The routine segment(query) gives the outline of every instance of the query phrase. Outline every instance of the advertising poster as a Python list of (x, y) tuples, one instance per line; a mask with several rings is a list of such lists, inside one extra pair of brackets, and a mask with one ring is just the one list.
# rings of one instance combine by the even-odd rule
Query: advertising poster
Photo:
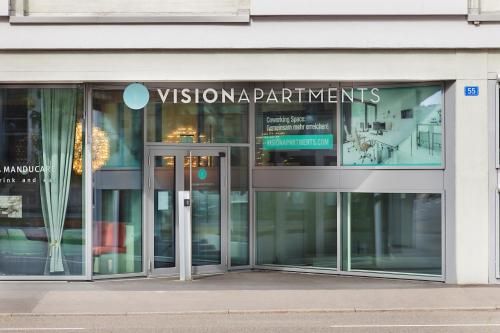
[(331, 150), (334, 146), (334, 140), (332, 118), (330, 114), (318, 115), (306, 115), (301, 111), (289, 111), (285, 112), (267, 112), (263, 113), (263, 149), (267, 151), (292, 150)]

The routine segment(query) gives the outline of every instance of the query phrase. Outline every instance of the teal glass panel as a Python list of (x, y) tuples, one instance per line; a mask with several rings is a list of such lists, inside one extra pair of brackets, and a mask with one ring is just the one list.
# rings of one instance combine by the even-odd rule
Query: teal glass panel
[(94, 205), (93, 214), (93, 275), (124, 274), (142, 272), (142, 196), (143, 124), (143, 110), (133, 110), (125, 106), (122, 99), (123, 91), (117, 90), (102, 91), (94, 89), (93, 93), (92, 136), (92, 157)]
[(443, 128), (443, 93), (441, 85), (427, 86), (378, 88), (377, 98), (365, 98), (359, 89), (350, 90), (345, 88), (341, 100), (342, 165), (353, 166), (426, 166), (434, 167), (443, 165), (442, 154), (444, 133)]
[(231, 216), (230, 223), (230, 244), (231, 266), (244, 266), (249, 264), (249, 148), (245, 147), (231, 147), (231, 180), (230, 203), (230, 212)]
[[(0, 95), (0, 253), (0, 276), (82, 276), (85, 272), (85, 226), (83, 220), (83, 207), (82, 146), (84, 141), (82, 137), (83, 90), (79, 88), (0, 88)], [(44, 173), (40, 168), (47, 168), (47, 158), (55, 158), (62, 163), (56, 163), (59, 171), (55, 176), (61, 185), (64, 173), (69, 176), (69, 190), (65, 187), (60, 187), (61, 191), (53, 191), (50, 196), (41, 197), (42, 184), (55, 186), (56, 182), (49, 183), (41, 178)], [(62, 217), (62, 236), (50, 234), (59, 224), (61, 220), (54, 214), (50, 220), (43, 214), (42, 203), (43, 199), (47, 209), (66, 213)], [(61, 119), (53, 119), (52, 124), (49, 115), (54, 113), (63, 114), (72, 122), (66, 124), (67, 128), (49, 127)], [(50, 243), (54, 248), (56, 243), (60, 244), (60, 256), (51, 256)], [(51, 155), (50, 150), (59, 152), (56, 156)], [(69, 143), (62, 149), (61, 143)], [(51, 141), (43, 144), (43, 139)], [(67, 198), (63, 193), (68, 190)], [(47, 122), (42, 127), (42, 121)], [(46, 159), (42, 158), (44, 152)]]
[(441, 194), (407, 193), (342, 193), (343, 207), (342, 211), (343, 241), (343, 270), (350, 271), (373, 271), (409, 274), (442, 275), (442, 223)]
[(337, 193), (321, 192), (256, 192), (257, 249), (257, 265), (273, 265), (307, 267), (328, 268), (335, 269), (337, 265)]

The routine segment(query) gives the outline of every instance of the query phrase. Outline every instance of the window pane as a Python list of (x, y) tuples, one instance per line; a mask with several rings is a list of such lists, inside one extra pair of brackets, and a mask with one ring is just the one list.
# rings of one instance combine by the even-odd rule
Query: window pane
[(266, 265), (304, 266), (326, 268), (336, 268), (337, 262), (336, 258), (337, 252), (337, 204), (336, 193), (292, 192), (257, 192), (256, 197), (257, 212), (256, 216), (257, 230), (257, 264)]
[[(174, 93), (170, 92), (164, 104), (159, 94), (155, 91), (150, 94), (150, 101), (146, 107), (147, 117), (147, 142), (177, 143), (248, 143), (248, 103), (232, 103), (228, 102), (204, 103), (184, 103), (180, 102), (181, 97), (179, 92), (178, 102), (174, 103)], [(190, 94), (191, 100), (195, 100), (194, 94)]]
[(400, 273), (442, 275), (442, 253), (441, 240), (442, 236), (441, 219), (441, 194), (390, 193), (342, 193), (343, 211), (343, 269), (348, 271), (353, 270), (395, 272)]
[(230, 199), (231, 223), (231, 240), (230, 244), (231, 266), (241, 266), (249, 264), (249, 188), (248, 180), (249, 178), (249, 149), (246, 147), (231, 147), (231, 195)]
[[(84, 253), (85, 235), (82, 206), (82, 144), (81, 129), (83, 98), (82, 90), (73, 88), (35, 88), (31, 89), (0, 89), (0, 167), (2, 174), (0, 178), (0, 275), (84, 275)], [(63, 230), (61, 236), (54, 230)]]
[[(291, 102), (277, 103), (266, 103), (262, 102), (256, 103), (256, 166), (327, 166), (336, 165), (337, 160), (336, 143), (336, 103), (330, 103), (314, 102), (313, 98), (311, 102), (298, 102), (297, 98)], [(283, 100), (280, 96), (277, 100)]]
[[(416, 166), (442, 166), (442, 158), (443, 130), (442, 125), (442, 86), (420, 86), (418, 87), (383, 88), (378, 89), (378, 98), (372, 98), (368, 99), (362, 95), (368, 93), (355, 88), (351, 93), (348, 88), (341, 98), (342, 116), (342, 165), (349, 165)], [(352, 103), (347, 96), (353, 96)]]
[(93, 252), (93, 271), (95, 275), (101, 275), (142, 272), (142, 176), (143, 136), (143, 110), (131, 110), (123, 104), (122, 97), (122, 91), (95, 91), (93, 96), (92, 155), (92, 166), (94, 173), (94, 189)]
[[(193, 156), (195, 157), (184, 156), (184, 190), (192, 192), (191, 211), (192, 249), (192, 266), (217, 265), (222, 263), (221, 254), (222, 243), (221, 232), (222, 228), (221, 221), (222, 210), (221, 201), (221, 156)], [(196, 176), (192, 177), (191, 172)], [(191, 184), (190, 178), (193, 180)]]

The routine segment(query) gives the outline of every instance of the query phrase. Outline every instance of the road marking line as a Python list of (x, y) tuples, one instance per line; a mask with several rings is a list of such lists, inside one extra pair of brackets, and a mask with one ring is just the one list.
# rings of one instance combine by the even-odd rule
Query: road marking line
[(54, 330), (61, 331), (68, 331), (83, 330), (87, 330), (84, 328), (36, 328), (30, 327), (32, 328), (0, 328), (1, 333), (2, 332), (15, 331), (54, 331)]
[(407, 327), (496, 327), (500, 326), (500, 323), (493, 323), (489, 324), (487, 323), (483, 324), (477, 323), (479, 324), (384, 324), (376, 325), (378, 324), (372, 325), (331, 325), (330, 328), (395, 328), (402, 327), (400, 328)]

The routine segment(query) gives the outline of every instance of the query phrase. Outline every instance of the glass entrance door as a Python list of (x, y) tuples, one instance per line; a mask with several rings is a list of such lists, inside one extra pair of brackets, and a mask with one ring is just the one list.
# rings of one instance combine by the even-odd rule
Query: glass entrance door
[(191, 202), (192, 256), (193, 274), (199, 274), (220, 272), (227, 270), (227, 161), (226, 148), (152, 148), (147, 150), (148, 173), (146, 177), (147, 199), (147, 219), (149, 239), (150, 271), (152, 275), (174, 275), (179, 273), (180, 261), (179, 248), (184, 240), (179, 238), (178, 191), (191, 191)]

